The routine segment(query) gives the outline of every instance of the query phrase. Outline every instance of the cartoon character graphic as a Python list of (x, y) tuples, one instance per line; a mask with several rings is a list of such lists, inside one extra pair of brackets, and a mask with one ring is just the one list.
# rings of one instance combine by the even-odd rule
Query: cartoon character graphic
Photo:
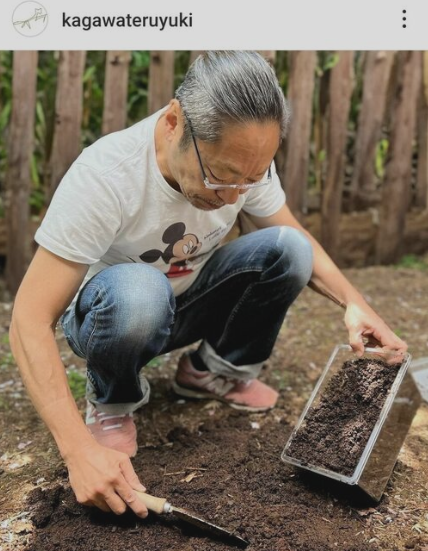
[(167, 275), (168, 278), (179, 277), (192, 273), (190, 259), (195, 261), (197, 252), (199, 251), (202, 245), (195, 234), (185, 233), (186, 227), (184, 223), (181, 222), (170, 225), (165, 231), (161, 239), (167, 246), (164, 251), (156, 249), (152, 249), (140, 255), (140, 259), (144, 262), (149, 263), (153, 263), (161, 258), (167, 264), (171, 265)]

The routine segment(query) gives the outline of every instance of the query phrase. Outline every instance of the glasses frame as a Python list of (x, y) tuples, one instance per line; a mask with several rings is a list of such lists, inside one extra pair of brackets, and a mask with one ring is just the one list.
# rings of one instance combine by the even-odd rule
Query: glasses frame
[(191, 122), (188, 116), (185, 114), (186, 119), (189, 125), (191, 135), (197, 156), (201, 171), (203, 182), (206, 188), (213, 190), (221, 190), (234, 189), (245, 190), (257, 188), (268, 185), (272, 182), (272, 163), (271, 163), (267, 172), (267, 179), (268, 180), (245, 184), (218, 184), (210, 182), (206, 173), (204, 169), (199, 149), (197, 145), (196, 140)]

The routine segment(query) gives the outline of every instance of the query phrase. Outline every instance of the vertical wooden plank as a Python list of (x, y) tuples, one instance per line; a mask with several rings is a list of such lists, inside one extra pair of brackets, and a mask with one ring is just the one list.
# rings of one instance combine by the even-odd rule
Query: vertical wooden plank
[(258, 53), (264, 57), (272, 66), (275, 66), (276, 56), (276, 51), (274, 50), (259, 50)]
[(424, 209), (428, 209), (428, 52), (423, 52), (422, 57), (422, 72), (420, 102), (420, 107), (418, 119), (418, 160), (417, 181), (415, 203), (416, 206)]
[(174, 89), (174, 59), (175, 55), (174, 51), (152, 51), (151, 56), (149, 72), (149, 84), (148, 109), (149, 115), (167, 105), (173, 97)]
[(364, 71), (363, 96), (358, 122), (355, 159), (350, 190), (350, 201), (352, 206), (360, 209), (373, 204), (378, 197), (375, 185), (374, 170), (374, 163), (377, 145), (380, 138), (386, 104), (388, 88), (394, 56), (394, 51), (371, 51), (367, 53)]
[(103, 135), (120, 130), (125, 128), (127, 119), (127, 105), (128, 87), (129, 67), (131, 59), (131, 53), (128, 51), (108, 51), (106, 58), (106, 67), (104, 87), (104, 101), (103, 110), (102, 133)]
[(7, 245), (6, 284), (9, 291), (15, 294), (25, 273), (29, 259), (28, 233), (30, 212), (29, 205), (29, 198), (31, 190), (31, 181), (30, 164), (33, 151), (37, 77), (38, 51), (16, 51), (13, 56), (12, 111), (11, 116), (8, 147), (8, 167), (6, 177), (6, 192), (5, 196), (7, 235)]
[(57, 87), (55, 105), (55, 124), (50, 164), (50, 180), (49, 199), (51, 199), (60, 181), (72, 163), (77, 157), (81, 150), (81, 129), (83, 106), (83, 77), (86, 55), (86, 51), (61, 51), (59, 61)]
[[(314, 155), (314, 164), (315, 186), (313, 191), (321, 198), (322, 188), (325, 170), (325, 157), (327, 138), (327, 113), (329, 101), (330, 80), (331, 70), (321, 70), (321, 73), (318, 73), (315, 88), (315, 96), (314, 101), (315, 107), (313, 127)], [(318, 52), (317, 57), (320, 57)]]
[(401, 245), (404, 233), (406, 213), (409, 203), (411, 188), (411, 167), (412, 147), (416, 120), (417, 100), (420, 89), (421, 69), (421, 52), (398, 52), (403, 63), (395, 98), (394, 119), (391, 134), (389, 153), (382, 193), (382, 205), (376, 253), (377, 262), (387, 264), (397, 261), (401, 253)]
[(332, 68), (330, 78), (330, 100), (328, 116), (327, 153), (327, 175), (322, 197), (321, 213), (322, 217), (321, 243), (333, 259), (337, 258), (339, 242), (339, 226), (341, 211), (343, 183), (345, 168), (345, 151), (347, 138), (348, 120), (353, 83), (353, 52), (342, 51), (338, 53), (339, 59), (336, 65)]
[(315, 79), (316, 51), (296, 51), (290, 53), (290, 67), (287, 96), (292, 112), (292, 121), (288, 135), (281, 147), (285, 152), (285, 163), (280, 177), (287, 195), (287, 202), (290, 208), (300, 220), (306, 207), (306, 196), (309, 165), (309, 159), (313, 96)]
[(190, 56), (189, 65), (193, 63), (199, 55), (200, 55), (205, 52), (202, 50), (197, 50), (195, 51), (191, 51)]
[[(5, 69), (4, 64), (5, 58), (7, 54), (8, 53), (4, 51), (0, 51), (0, 82), (2, 82), (3, 76), (4, 72), (5, 74)], [(3, 108), (3, 98), (1, 92), (0, 94), (0, 113), (2, 112)]]

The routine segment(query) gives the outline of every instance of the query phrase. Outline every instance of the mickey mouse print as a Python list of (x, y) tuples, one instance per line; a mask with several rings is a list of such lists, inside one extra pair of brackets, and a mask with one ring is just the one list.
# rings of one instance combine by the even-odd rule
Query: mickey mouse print
[(170, 266), (166, 276), (170, 278), (180, 277), (192, 273), (194, 265), (200, 263), (206, 254), (197, 255), (202, 245), (197, 235), (192, 233), (186, 233), (186, 226), (182, 221), (171, 225), (167, 228), (163, 234), (162, 239), (166, 246), (163, 250), (155, 249), (148, 250), (139, 256), (142, 261), (148, 263), (155, 263), (161, 258), (164, 262)]

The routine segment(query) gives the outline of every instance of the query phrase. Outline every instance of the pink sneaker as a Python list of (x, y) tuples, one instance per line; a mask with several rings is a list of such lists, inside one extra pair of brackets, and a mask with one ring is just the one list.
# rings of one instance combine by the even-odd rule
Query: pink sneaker
[(226, 403), (236, 409), (252, 412), (262, 412), (272, 409), (275, 405), (279, 396), (277, 392), (265, 384), (255, 379), (244, 381), (229, 378), (225, 376), (214, 374), (208, 371), (199, 371), (194, 368), (188, 354), (184, 354), (180, 359), (175, 379), (173, 383), (173, 389), (178, 395), (186, 397), (202, 399), (215, 399)]
[(91, 433), (100, 445), (125, 453), (130, 457), (134, 457), (138, 451), (136, 426), (134, 422), (132, 413), (118, 414), (113, 415), (97, 411), (93, 405), (88, 400), (86, 414), (86, 424)]

